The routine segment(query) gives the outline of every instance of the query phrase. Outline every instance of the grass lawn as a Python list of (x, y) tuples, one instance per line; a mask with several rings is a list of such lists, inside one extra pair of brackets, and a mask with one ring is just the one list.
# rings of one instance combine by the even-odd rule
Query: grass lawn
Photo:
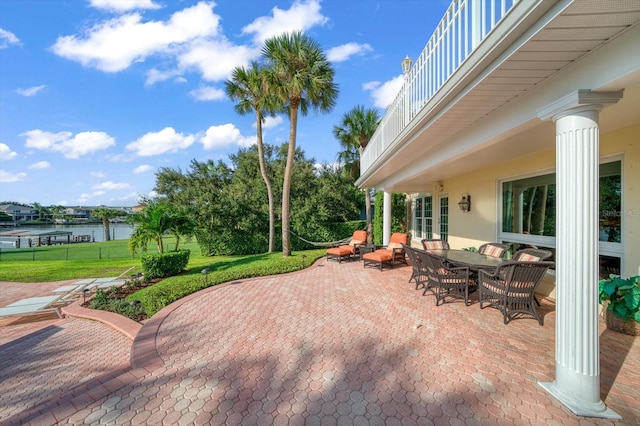
[[(25, 283), (119, 276), (128, 277), (141, 271), (140, 253), (133, 257), (127, 250), (127, 239), (108, 242), (100, 242), (38, 247), (34, 249), (4, 250), (0, 253), (0, 281), (24, 282)], [(321, 249), (297, 252), (286, 258), (280, 252), (241, 256), (202, 256), (196, 242), (179, 245), (181, 249), (191, 249), (191, 254), (187, 269), (179, 275), (167, 278), (156, 284), (128, 296), (127, 300), (139, 300), (145, 308), (147, 315), (151, 316), (168, 304), (180, 298), (212, 285), (235, 280), (291, 272), (306, 268), (325, 255), (327, 249)], [(205, 276), (201, 271), (207, 267), (211, 272)], [(172, 247), (172, 241), (169, 237), (165, 247)], [(156, 247), (149, 245), (149, 253)]]

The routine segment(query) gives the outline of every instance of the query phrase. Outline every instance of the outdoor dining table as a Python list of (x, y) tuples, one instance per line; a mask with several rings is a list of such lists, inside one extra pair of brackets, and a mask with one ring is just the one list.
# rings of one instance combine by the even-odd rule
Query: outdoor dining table
[(430, 253), (443, 259), (449, 264), (453, 266), (464, 266), (469, 267), (470, 270), (476, 272), (481, 269), (490, 270), (495, 269), (504, 259), (482, 254), (476, 252), (461, 250), (450, 249), (448, 250), (429, 250)]

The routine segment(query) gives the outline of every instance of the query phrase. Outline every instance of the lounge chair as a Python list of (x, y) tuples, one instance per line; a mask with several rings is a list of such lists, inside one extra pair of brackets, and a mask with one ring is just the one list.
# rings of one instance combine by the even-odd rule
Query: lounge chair
[(22, 299), (4, 307), (0, 308), (0, 317), (19, 316), (49, 312), (56, 312), (59, 318), (62, 318), (59, 308), (65, 296), (65, 294), (59, 295), (45, 296)]
[(366, 244), (368, 234), (367, 231), (357, 230), (353, 234), (348, 244), (330, 248), (327, 250), (326, 255), (327, 260), (337, 260), (340, 264), (342, 260), (349, 260), (359, 255), (359, 247), (364, 244)]
[(403, 263), (407, 264), (406, 255), (404, 247), (407, 243), (408, 237), (407, 233), (393, 233), (390, 238), (389, 244), (385, 247), (381, 248), (369, 253), (365, 253), (363, 256), (363, 267), (370, 266), (379, 267), (382, 271), (384, 265), (386, 264), (393, 268), (395, 263)]

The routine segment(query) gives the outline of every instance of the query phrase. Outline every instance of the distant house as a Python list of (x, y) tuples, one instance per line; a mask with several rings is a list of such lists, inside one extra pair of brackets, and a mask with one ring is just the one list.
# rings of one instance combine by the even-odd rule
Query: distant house
[(39, 212), (32, 207), (15, 204), (4, 204), (0, 206), (0, 211), (7, 215), (12, 217), (14, 222), (18, 222), (32, 220), (37, 220), (39, 217)]

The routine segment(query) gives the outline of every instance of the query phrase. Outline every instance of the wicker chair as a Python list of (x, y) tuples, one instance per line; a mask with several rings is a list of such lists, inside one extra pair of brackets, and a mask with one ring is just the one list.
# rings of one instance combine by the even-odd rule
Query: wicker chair
[(469, 305), (469, 267), (450, 267), (445, 264), (442, 259), (426, 251), (416, 251), (417, 256), (426, 266), (427, 282), (423, 294), (424, 295), (430, 290), (436, 297), (436, 306), (440, 305), (440, 301), (446, 302), (445, 298), (449, 297), (463, 299), (466, 307)]
[(531, 248), (526, 248), (528, 249), (523, 249), (516, 252), (512, 260), (517, 261), (543, 261), (548, 259), (552, 257), (553, 253), (551, 251)]
[(523, 261), (508, 261), (499, 265), (493, 273), (483, 270), (479, 270), (479, 299), (481, 310), (487, 304), (500, 310), (503, 314), (505, 325), (514, 319), (529, 315), (537, 319), (541, 326), (543, 323), (534, 306), (534, 292), (537, 286), (544, 276), (548, 268), (552, 266), (554, 262), (542, 261), (537, 262)]
[(418, 257), (417, 252), (420, 250), (417, 250), (412, 247), (405, 244), (403, 246), (404, 250), (408, 257), (413, 269), (409, 282), (414, 280), (416, 285), (416, 290), (425, 287), (427, 281), (426, 266)]
[(451, 248), (450, 247), (447, 241), (439, 239), (422, 239), (421, 242), (423, 249), (427, 251), (432, 250), (448, 250)]
[(487, 243), (480, 246), (478, 250), (478, 253), (494, 257), (502, 258), (504, 254), (510, 247), (507, 245), (496, 243)]

